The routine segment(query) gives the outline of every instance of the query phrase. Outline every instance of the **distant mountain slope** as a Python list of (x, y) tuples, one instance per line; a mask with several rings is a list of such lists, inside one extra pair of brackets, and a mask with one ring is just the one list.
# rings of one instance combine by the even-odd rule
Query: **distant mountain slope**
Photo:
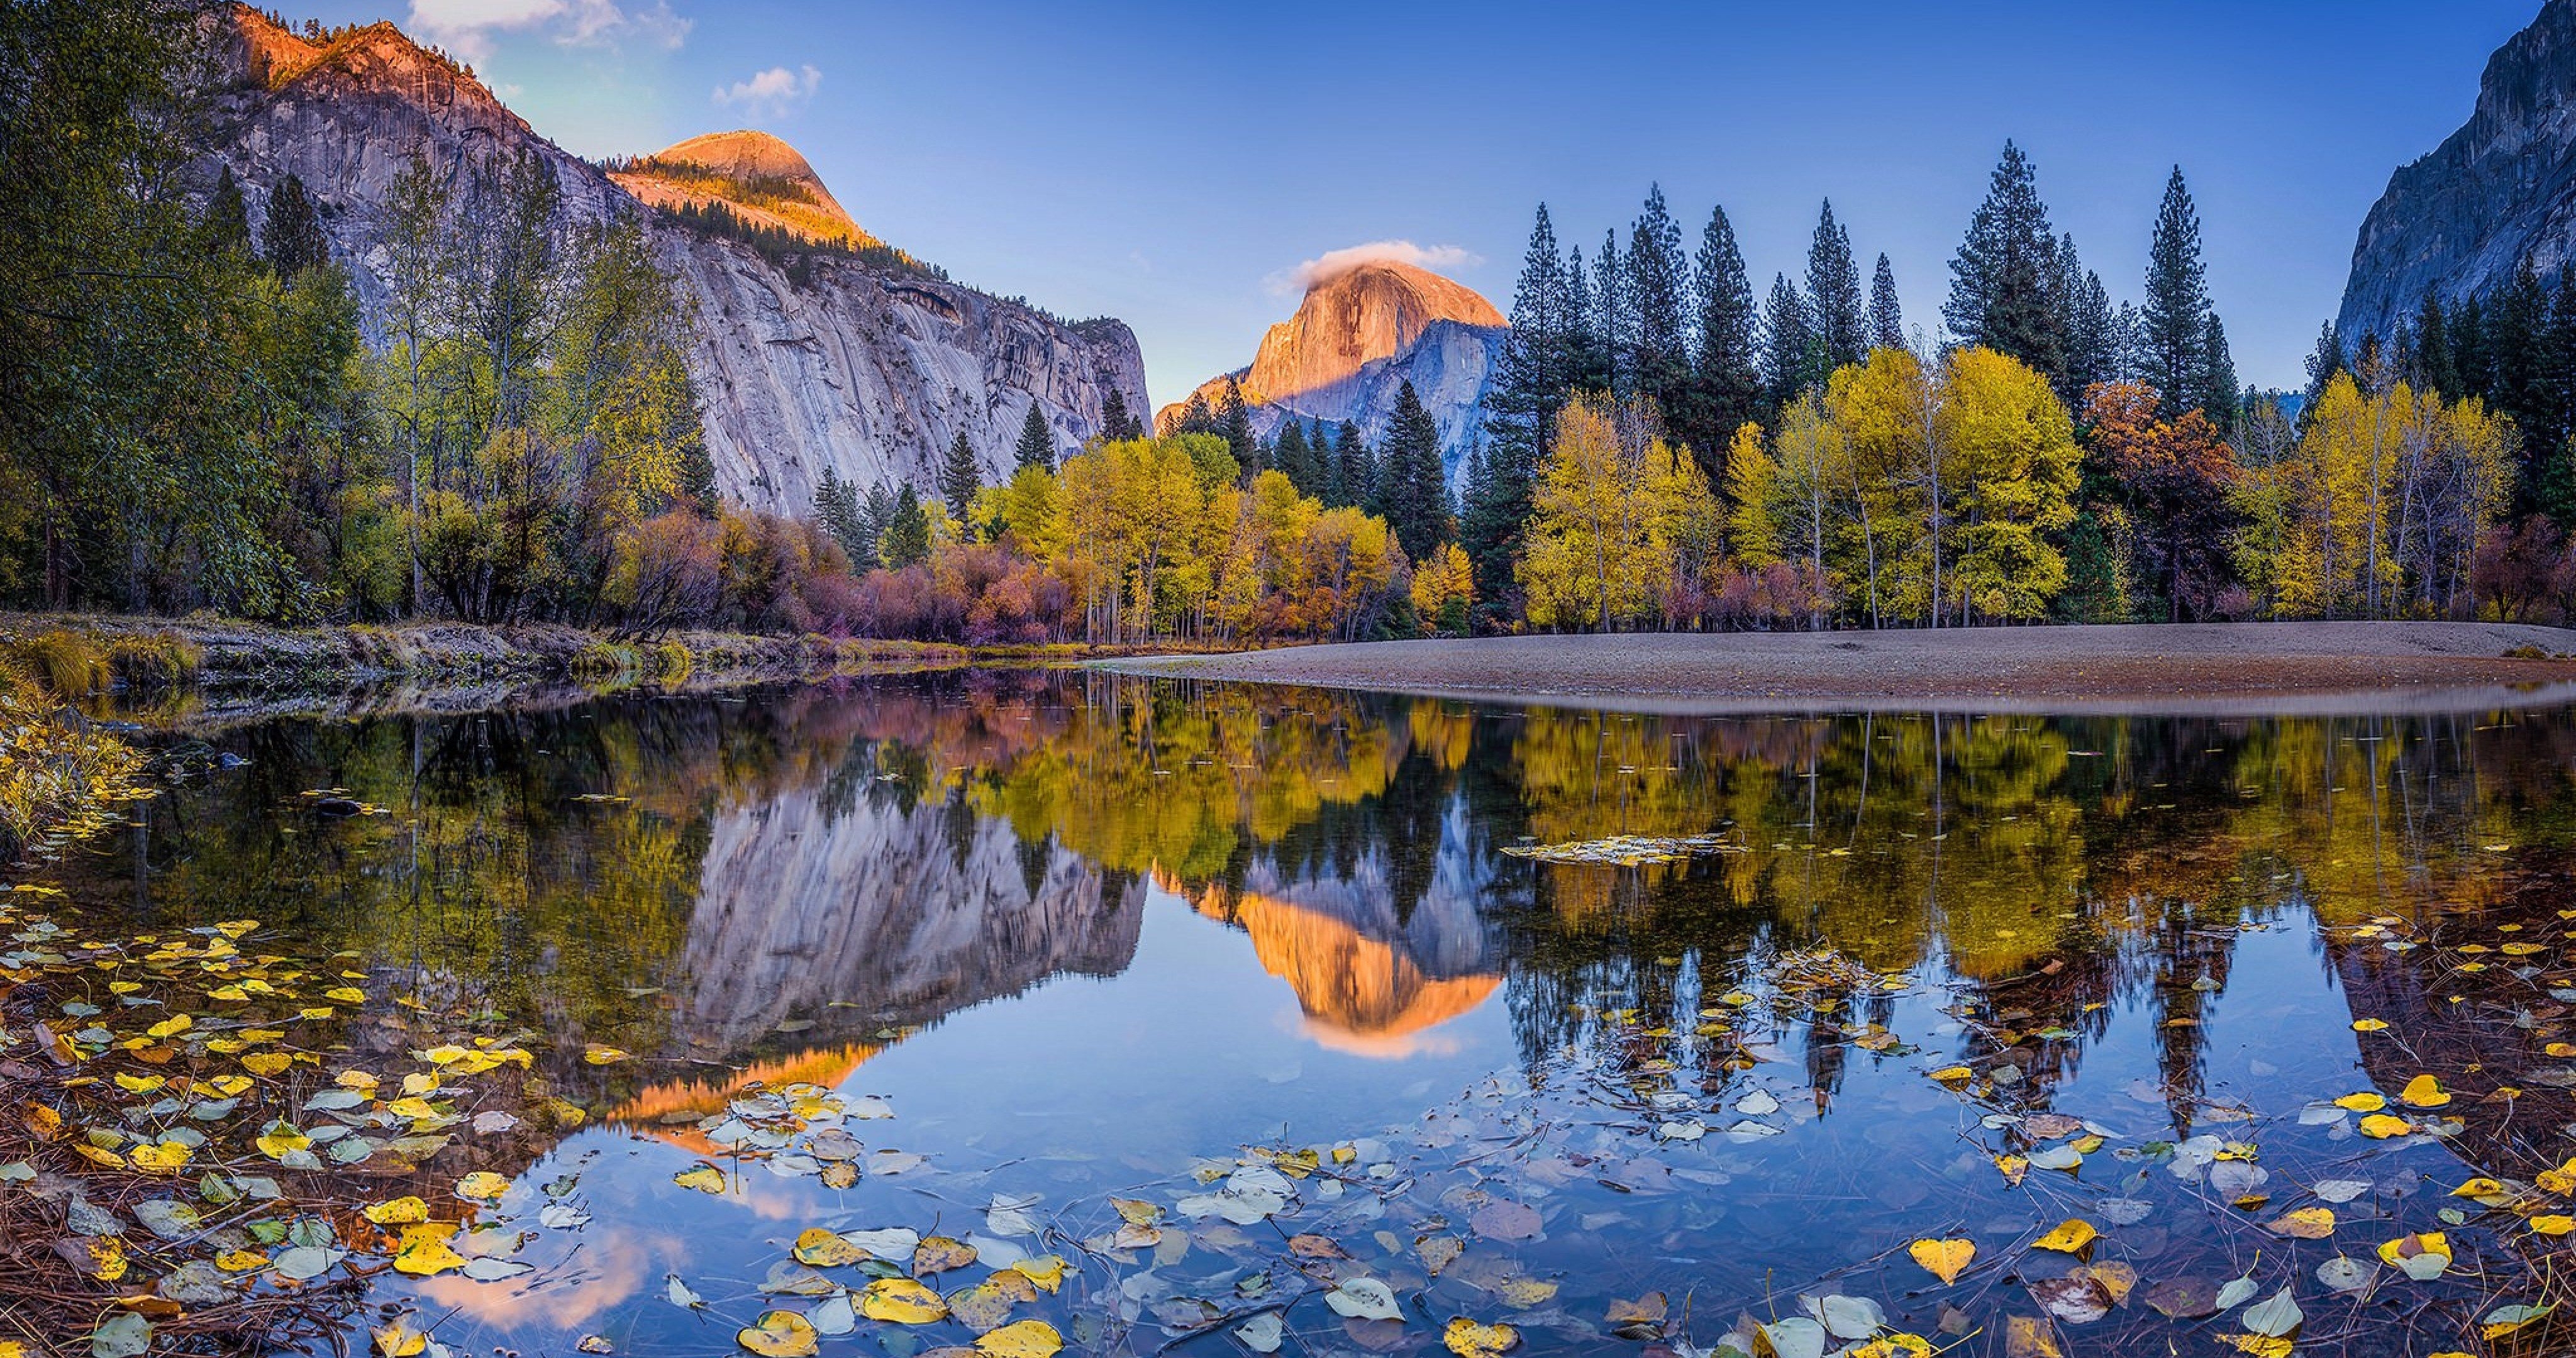
[(2428, 288), (2448, 306), (2507, 281), (2527, 257), (2545, 276), (2576, 259), (2576, 0), (2547, 0), (2532, 24), (2495, 51), (2485, 69), (2470, 120), (2429, 155), (2396, 171), (2360, 229), (2338, 320), (2346, 336), (2390, 335), (2417, 312)]
[[(1214, 406), (1222, 400), (1228, 379), (1237, 382), (1259, 434), (1269, 438), (1286, 418), (1354, 421), (1373, 444), (1384, 439), (1402, 384), (1410, 380), (1441, 431), (1443, 449), (1453, 480), (1467, 448), (1480, 433), (1482, 399), (1509, 322), (1481, 295), (1447, 278), (1395, 261), (1371, 261), (1314, 282), (1291, 319), (1268, 327), (1250, 366), (1203, 382), (1195, 392)], [(1170, 429), (1186, 405), (1186, 399), (1157, 412), (1158, 427)]]
[[(1106, 397), (1116, 389), (1131, 409), (1146, 408), (1141, 358), (1133, 334), (1115, 319), (1069, 323), (887, 259), (816, 250), (792, 271), (750, 246), (652, 218), (657, 252), (688, 293), (700, 331), (690, 359), (721, 492), (736, 503), (801, 514), (826, 466), (861, 484), (907, 479), (926, 487), (952, 437), (963, 431), (992, 476), (1002, 472), (1032, 402), (1067, 450), (1101, 431)], [(467, 72), (382, 23), (311, 44), (246, 6), (234, 6), (220, 35), (224, 87), (215, 102), (210, 156), (233, 169), (258, 220), (274, 185), (292, 172), (320, 202), (335, 257), (351, 269), (372, 337), (386, 297), (381, 211), (388, 185), (417, 152), (461, 188), (478, 159), (534, 152), (562, 192), (554, 230), (567, 241), (579, 226), (647, 212), (636, 191), (539, 135)], [(699, 192), (779, 201), (778, 216), (812, 240), (835, 228), (873, 244), (793, 149), (765, 134), (725, 133), (672, 147), (722, 181)], [(647, 192), (687, 192), (668, 179), (647, 174)]]

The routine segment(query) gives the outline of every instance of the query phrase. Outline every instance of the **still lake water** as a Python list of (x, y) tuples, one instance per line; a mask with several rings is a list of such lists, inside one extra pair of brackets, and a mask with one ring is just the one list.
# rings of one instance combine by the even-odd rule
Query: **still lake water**
[[(2250, 1323), (2192, 1300), (2243, 1274), (2303, 1307), (2299, 1346), (2361, 1353), (2475, 1349), (2475, 1327), (2555, 1245), (2449, 1191), (2474, 1174), (2526, 1181), (2576, 1151), (2554, 1066), (2558, 880), (2576, 821), (2576, 715), (2560, 710), (2371, 718), (2147, 719), (1878, 715), (1678, 718), (1065, 674), (975, 672), (703, 696), (631, 695), (490, 715), (271, 720), (206, 737), (246, 763), (197, 776), (53, 874), (85, 906), (162, 926), (257, 918), (272, 951), (338, 955), (374, 1000), (338, 1060), (385, 1064), (446, 1034), (520, 1035), (548, 1089), (590, 1115), (578, 1130), (478, 1133), (382, 1188), (438, 1201), (470, 1169), (509, 1177), (511, 1193), (470, 1213), (469, 1253), (531, 1265), (491, 1281), (378, 1274), (369, 1300), (406, 1309), (452, 1353), (722, 1353), (767, 1309), (823, 1316), (822, 1352), (905, 1355), (975, 1341), (967, 1324), (842, 1323), (831, 1307), (870, 1272), (789, 1260), (808, 1227), (958, 1236), (982, 1258), (929, 1280), (953, 1293), (1025, 1253), (1071, 1260), (1063, 1288), (1017, 1302), (1083, 1351), (1284, 1352), (1439, 1351), (1449, 1317), (1511, 1323), (1525, 1351), (1626, 1353), (1743, 1338), (1828, 1293), (1868, 1300), (1894, 1328), (2004, 1354), (2015, 1317), (2046, 1317), (2067, 1351), (2220, 1353)], [(2330, 1102), (2430, 1072), (2456, 1097), (2382, 1138)], [(1543, 847), (1615, 836), (1705, 837), (1674, 861), (1570, 862)], [(2378, 1261), (2383, 1241), (2446, 1230), (2453, 1267), (2425, 1282)], [(1404, 1319), (1346, 1317), (1324, 1291), (1358, 1274), (1387, 1282)], [(743, 1139), (761, 1089), (811, 1096), (792, 1138)], [(1972, 1241), (1975, 1265), (1946, 1285), (1907, 1256), (1918, 1237)], [(1204, 1198), (1227, 1182), (1257, 1198), (1278, 1177), (1283, 1208), (1239, 1223)], [(2080, 1257), (2033, 1246), (2069, 1218), (2103, 1232)], [(385, 814), (315, 816), (307, 792), (327, 787)], [(2279, 1230), (2285, 1211), (2328, 1204), (2324, 1239)], [(2545, 942), (2549, 955), (2501, 956), (2471, 938)], [(815, 1171), (843, 1161), (864, 1173), (839, 1189)], [(712, 1165), (712, 1192), (675, 1181)]]

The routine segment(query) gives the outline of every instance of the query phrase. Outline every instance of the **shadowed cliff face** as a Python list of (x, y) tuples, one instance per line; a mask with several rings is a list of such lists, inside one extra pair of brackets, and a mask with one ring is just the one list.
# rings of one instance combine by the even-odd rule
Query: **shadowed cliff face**
[(2446, 308), (2507, 281), (2526, 257), (2545, 278), (2576, 257), (2576, 0), (2547, 0), (2534, 22), (2490, 57), (2471, 119), (2431, 154), (2397, 171), (2362, 225), (2337, 323), (2348, 337), (2369, 333), (2386, 338), (2414, 317), (2428, 288), (2442, 298)]
[[(1068, 324), (1037, 310), (913, 272), (845, 256), (815, 255), (798, 280), (747, 247), (664, 224), (653, 227), (663, 266), (678, 277), (699, 321), (690, 363), (720, 490), (731, 501), (776, 512), (803, 512), (826, 465), (861, 485), (906, 478), (926, 485), (950, 441), (962, 431), (994, 475), (1000, 473), (1033, 401), (1065, 448), (1101, 432), (1105, 399), (1115, 389), (1132, 409), (1146, 408), (1141, 357), (1132, 333), (1114, 319)], [(547, 141), (470, 76), (419, 48), (388, 23), (316, 48), (245, 7), (235, 7), (217, 41), (221, 80), (202, 178), (210, 185), (218, 162), (233, 169), (257, 222), (276, 183), (293, 173), (320, 202), (335, 258), (351, 270), (370, 339), (379, 342), (387, 297), (382, 211), (390, 185), (416, 152), (461, 189), (474, 162), (532, 151), (545, 161), (563, 197), (555, 232), (567, 242), (579, 227), (644, 212), (644, 205), (602, 171)], [(751, 167), (804, 161), (782, 143), (744, 147), (719, 136), (713, 155)], [(816, 179), (812, 188), (840, 221), (849, 219)]]
[[(1268, 439), (1286, 418), (1355, 422), (1372, 444), (1384, 439), (1403, 383), (1411, 381), (1438, 428), (1453, 478), (1466, 447), (1480, 430), (1482, 398), (1509, 322), (1485, 298), (1460, 284), (1411, 265), (1377, 260), (1315, 283), (1289, 320), (1269, 327), (1250, 367), (1211, 379), (1196, 390), (1213, 408), (1223, 401), (1228, 378), (1237, 382), (1257, 433)], [(1157, 426), (1169, 431), (1187, 399), (1158, 411)]]

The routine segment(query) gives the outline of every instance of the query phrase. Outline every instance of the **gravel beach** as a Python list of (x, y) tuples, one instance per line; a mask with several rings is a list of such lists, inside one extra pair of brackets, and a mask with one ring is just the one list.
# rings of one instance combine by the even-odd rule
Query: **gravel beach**
[[(2576, 631), (2541, 625), (2438, 622), (2304, 622), (2300, 623), (2170, 624), (1805, 633), (1633, 634), (1455, 639), (1304, 646), (1213, 656), (1140, 658), (1105, 663), (1123, 672), (1665, 711), (1891, 708), (1945, 708), (2168, 712), (2464, 709), (2576, 698)], [(2551, 659), (2510, 658), (2518, 648), (2537, 648)]]

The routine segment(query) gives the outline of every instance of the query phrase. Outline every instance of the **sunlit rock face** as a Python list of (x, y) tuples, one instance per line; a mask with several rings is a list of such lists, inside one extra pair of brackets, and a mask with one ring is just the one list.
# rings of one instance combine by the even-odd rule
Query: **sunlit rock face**
[[(1258, 434), (1270, 439), (1286, 418), (1355, 423), (1374, 446), (1386, 436), (1402, 385), (1409, 380), (1440, 431), (1445, 458), (1454, 477), (1481, 424), (1481, 403), (1509, 323), (1493, 305), (1474, 291), (1429, 271), (1394, 261), (1370, 261), (1313, 283), (1293, 317), (1268, 329), (1250, 366), (1205, 382), (1195, 392), (1215, 408), (1223, 401), (1229, 379), (1237, 383)], [(1169, 432), (1187, 400), (1159, 411), (1157, 426)]]
[(701, 868), (701, 893), (678, 966), (674, 1034), (703, 1051), (732, 1052), (749, 1048), (793, 1016), (817, 1021), (819, 1032), (853, 1033), (931, 1022), (964, 1007), (1016, 993), (1058, 973), (1113, 976), (1133, 959), (1144, 909), (1135, 888), (1108, 889), (1103, 873), (1072, 853), (1048, 846), (1024, 861), (1021, 842), (1004, 823), (935, 806), (871, 805), (863, 792), (837, 808), (832, 792), (817, 787), (723, 808), (714, 815)]
[(727, 210), (755, 225), (778, 228), (805, 239), (865, 246), (883, 243), (863, 229), (831, 193), (803, 155), (777, 136), (754, 129), (694, 136), (654, 154), (638, 167), (609, 173), (612, 182), (649, 206), (673, 209), (721, 202)]
[(2349, 344), (2368, 333), (2387, 339), (2415, 317), (2429, 288), (2447, 308), (2508, 282), (2526, 257), (2545, 281), (2576, 257), (2576, 0), (2548, 0), (2532, 24), (2496, 51), (2485, 68), (2472, 118), (2430, 154), (2396, 171), (2362, 225), (2338, 321)]
[[(1032, 402), (1066, 450), (1101, 432), (1105, 400), (1114, 389), (1132, 411), (1146, 409), (1142, 360), (1132, 333), (1115, 319), (1070, 322), (893, 264), (821, 254), (793, 274), (747, 247), (659, 223), (651, 229), (664, 266), (677, 275), (699, 325), (690, 360), (720, 491), (731, 501), (774, 512), (805, 513), (826, 466), (861, 485), (906, 480), (927, 486), (952, 439), (962, 431), (992, 477), (1004, 471)], [(582, 227), (644, 212), (634, 192), (536, 133), (477, 81), (383, 23), (317, 47), (241, 6), (218, 34), (219, 80), (209, 155), (194, 176), (211, 186), (219, 160), (239, 178), (256, 227), (276, 184), (293, 173), (320, 202), (335, 258), (352, 271), (370, 341), (382, 344), (388, 297), (385, 206), (392, 183), (417, 153), (460, 188), (473, 162), (533, 152), (562, 195), (553, 230), (561, 247)], [(690, 152), (756, 173), (759, 166), (798, 168), (830, 211), (805, 225), (850, 218), (792, 147), (760, 134), (718, 134)]]

